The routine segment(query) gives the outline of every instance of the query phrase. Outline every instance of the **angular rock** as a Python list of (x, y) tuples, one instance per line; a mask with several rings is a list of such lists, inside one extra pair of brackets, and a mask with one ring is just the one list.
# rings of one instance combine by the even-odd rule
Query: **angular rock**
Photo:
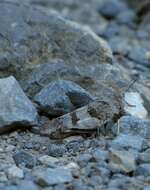
[(34, 99), (37, 104), (39, 105), (39, 109), (41, 112), (53, 117), (63, 115), (74, 110), (76, 108), (78, 108), (86, 105), (95, 99), (85, 90), (76, 84), (70, 81), (60, 80), (57, 81), (53, 82), (48, 85), (44, 88), (36, 95)]
[(20, 166), (24, 166), (28, 168), (33, 168), (36, 164), (36, 158), (32, 155), (22, 150), (20, 151), (19, 151), (13, 155), (13, 158), (17, 166), (22, 165)]
[(109, 160), (110, 160), (110, 164), (117, 169), (126, 173), (128, 173), (134, 171), (136, 169), (135, 156), (131, 153), (128, 151), (123, 151), (112, 149), (110, 149)]
[(121, 102), (122, 101), (118, 102), (119, 100), (112, 105), (112, 102), (100, 101), (101, 100), (90, 103), (89, 105), (88, 105), (78, 109), (72, 112), (52, 120), (49, 125), (45, 126), (42, 128), (33, 128), (32, 132), (38, 133), (45, 136), (49, 136), (51, 138), (63, 138), (67, 136), (78, 134), (83, 135), (91, 135), (96, 132), (99, 134), (107, 135), (112, 134), (112, 125), (121, 117), (124, 112), (123, 113), (123, 108)]
[(144, 104), (144, 102), (142, 98), (139, 93), (135, 92), (126, 92), (125, 95), (125, 99), (126, 103), (127, 103), (125, 107), (125, 111), (130, 114), (137, 117), (145, 119), (143, 118), (146, 118), (148, 115), (148, 113), (143, 104)]
[(11, 77), (0, 79), (0, 109), (0, 133), (2, 133), (11, 129), (18, 126), (18, 128), (27, 127), (32, 126), (37, 124), (37, 119), (38, 115), (36, 109), (24, 93), (15, 78), (11, 76)]
[(33, 174), (35, 178), (35, 180), (39, 185), (43, 187), (47, 187), (53, 185), (65, 183), (71, 182), (73, 179), (72, 175), (70, 171), (62, 168), (55, 168), (53, 169), (49, 168), (45, 170), (35, 170), (35, 172)]

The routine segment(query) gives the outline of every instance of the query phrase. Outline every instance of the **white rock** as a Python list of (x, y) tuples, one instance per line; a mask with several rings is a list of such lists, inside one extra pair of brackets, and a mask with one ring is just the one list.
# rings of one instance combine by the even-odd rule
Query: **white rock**
[(136, 116), (140, 118), (144, 118), (143, 119), (147, 117), (148, 113), (143, 104), (144, 104), (143, 100), (139, 93), (135, 92), (126, 92), (125, 95), (125, 103), (126, 101), (125, 110), (126, 112), (134, 116)]
[(7, 174), (8, 178), (10, 179), (17, 178), (21, 179), (24, 178), (24, 174), (23, 170), (14, 165), (12, 166), (9, 168), (8, 167)]

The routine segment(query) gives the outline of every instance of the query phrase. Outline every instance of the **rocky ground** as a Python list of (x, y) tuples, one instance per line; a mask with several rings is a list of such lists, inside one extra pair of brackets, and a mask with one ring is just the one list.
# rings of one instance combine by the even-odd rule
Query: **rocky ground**
[(135, 0), (62, 0), (0, 0), (0, 190), (130, 190), (150, 190), (150, 184), (150, 79), (150, 0), (141, 1)]

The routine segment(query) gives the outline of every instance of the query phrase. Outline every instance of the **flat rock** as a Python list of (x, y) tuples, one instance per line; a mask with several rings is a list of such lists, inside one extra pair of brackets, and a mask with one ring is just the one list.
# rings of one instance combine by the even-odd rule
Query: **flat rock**
[(36, 95), (34, 99), (37, 104), (39, 105), (39, 109), (42, 113), (52, 117), (57, 116), (63, 115), (72, 111), (77, 108), (87, 105), (89, 103), (94, 100), (94, 97), (88, 93), (88, 92), (78, 85), (70, 81), (63, 80), (59, 80), (51, 83), (44, 88)]
[(56, 168), (52, 169), (48, 168), (48, 169), (40, 171), (35, 171), (35, 173), (33, 174), (35, 178), (35, 180), (40, 186), (45, 187), (58, 184), (67, 183), (72, 181), (73, 179), (71, 172), (69, 170), (62, 168)]
[(17, 127), (21, 129), (23, 127), (29, 127), (37, 124), (37, 116), (38, 116), (37, 112), (35, 108), (31, 102), (24, 93), (21, 88), (19, 84), (14, 77), (11, 76), (11, 77), (0, 79), (0, 108), (1, 106), (0, 113), (0, 133), (2, 133), (5, 131), (7, 131), (14, 128), (15, 127)]

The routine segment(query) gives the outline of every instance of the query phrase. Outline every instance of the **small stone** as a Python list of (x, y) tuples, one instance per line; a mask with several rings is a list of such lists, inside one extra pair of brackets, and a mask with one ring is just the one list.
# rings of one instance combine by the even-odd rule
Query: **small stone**
[(145, 55), (147, 52), (147, 48), (137, 46), (137, 47), (132, 48), (132, 51), (130, 51), (129, 58), (135, 62), (141, 64), (146, 65), (144, 66), (149, 66), (149, 60), (147, 60), (145, 59)]
[(135, 173), (137, 174), (135, 175), (141, 175), (147, 177), (149, 177), (150, 175), (150, 164), (148, 163), (144, 163), (146, 164), (140, 164), (137, 168)]
[(145, 59), (150, 61), (150, 51), (147, 51), (145, 54)]
[(48, 149), (48, 155), (54, 157), (61, 157), (66, 153), (66, 149), (64, 145), (58, 144), (49, 144)]
[(133, 24), (134, 19), (135, 21), (136, 16), (135, 12), (132, 10), (130, 10), (126, 9), (128, 10), (119, 13), (117, 17), (117, 22), (120, 24), (125, 24), (129, 26), (132, 26)]
[(36, 171), (36, 169), (34, 173), (35, 181), (42, 187), (47, 187), (53, 185), (64, 183), (68, 183), (72, 181), (73, 180), (72, 175), (70, 171), (62, 168), (57, 168), (51, 169), (49, 168), (45, 170)]
[(108, 151), (102, 150), (98, 148), (93, 152), (93, 158), (98, 162), (99, 161), (103, 161), (101, 160), (105, 161), (108, 160)]
[(19, 151), (13, 155), (13, 158), (17, 166), (21, 165), (28, 168), (33, 168), (36, 164), (36, 158), (32, 155), (22, 150), (20, 151)]
[(66, 138), (62, 141), (65, 143), (76, 142), (82, 142), (84, 140), (82, 136), (71, 136)]
[(82, 154), (78, 156), (77, 160), (80, 166), (83, 167), (87, 166), (87, 165), (92, 158), (92, 155), (85, 153), (86, 154)]
[(78, 164), (74, 162), (70, 162), (70, 163), (64, 166), (63, 168), (71, 171), (72, 175), (75, 177), (79, 177), (80, 175), (80, 168)]
[(146, 137), (148, 129), (149, 128), (147, 123), (143, 120), (139, 118), (132, 116), (124, 116), (120, 118), (119, 121), (118, 126), (119, 124), (118, 128), (119, 126), (119, 133), (122, 134), (126, 134), (136, 136), (140, 136), (144, 138)]
[(6, 149), (7, 152), (10, 152), (14, 150), (15, 148), (15, 146), (13, 145), (8, 145)]
[(18, 190), (38, 190), (38, 188), (34, 183), (34, 182), (28, 180), (24, 180), (20, 182), (18, 186)]
[(150, 163), (150, 149), (147, 149), (147, 150), (141, 153), (140, 152), (139, 159), (138, 158), (139, 162), (144, 163)]
[(60, 185), (56, 185), (53, 190), (66, 190), (66, 188), (64, 184), (58, 184)]
[(60, 161), (59, 160), (59, 159), (56, 158), (51, 156), (45, 155), (43, 156), (42, 156), (37, 160), (42, 164), (48, 166), (52, 166)]
[(22, 179), (24, 178), (24, 174), (23, 170), (19, 168), (14, 165), (12, 167), (8, 168), (7, 173), (8, 179), (13, 179), (17, 178)]
[(143, 190), (150, 190), (150, 186), (147, 186), (146, 188), (145, 186)]
[(117, 169), (122, 171), (126, 173), (128, 173), (134, 171), (136, 168), (135, 158), (134, 154), (129, 152), (130, 151), (123, 151), (112, 149), (110, 149), (109, 160), (110, 158), (110, 164)]
[(113, 0), (105, 0), (107, 1), (103, 1), (101, 5), (99, 7), (99, 13), (106, 17), (107, 18), (113, 18), (117, 16), (120, 12), (122, 12), (127, 9), (126, 5), (122, 1), (116, 0), (111, 1)]
[(7, 180), (7, 177), (5, 173), (0, 171), (0, 182), (4, 183), (2, 182), (7, 182), (8, 178)]

